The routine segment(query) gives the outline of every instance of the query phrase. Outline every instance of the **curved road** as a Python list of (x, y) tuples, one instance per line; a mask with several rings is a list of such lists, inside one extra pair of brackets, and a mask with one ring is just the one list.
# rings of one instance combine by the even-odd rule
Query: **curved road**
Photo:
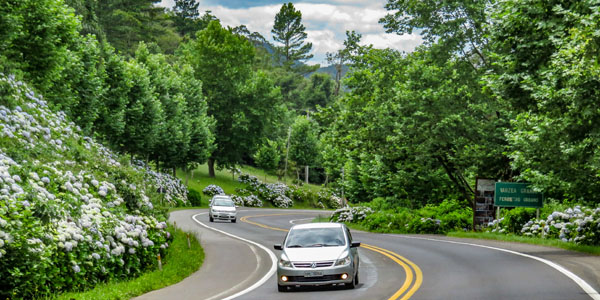
[(138, 299), (331, 299), (562, 299), (600, 299), (600, 258), (553, 248), (493, 241), (458, 239), (437, 236), (377, 234), (353, 231), (354, 240), (364, 243), (359, 250), (361, 260), (360, 271), (360, 284), (353, 290), (336, 287), (301, 288), (285, 293), (277, 292), (274, 270), (274, 260), (281, 253), (273, 249), (273, 244), (282, 242), (288, 228), (294, 223), (310, 222), (315, 216), (328, 214), (322, 211), (253, 209), (243, 208), (238, 211), (238, 223), (208, 222), (207, 210), (186, 210), (171, 213), (170, 220), (182, 229), (195, 232), (205, 249), (206, 257), (201, 269), (178, 284), (143, 295)]

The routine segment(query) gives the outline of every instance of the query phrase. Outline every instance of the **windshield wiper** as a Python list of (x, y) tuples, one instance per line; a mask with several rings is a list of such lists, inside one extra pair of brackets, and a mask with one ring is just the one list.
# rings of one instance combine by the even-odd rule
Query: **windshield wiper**
[(315, 244), (308, 246), (309, 247), (322, 247), (325, 245), (321, 244)]
[(336, 244), (326, 244), (323, 246), (328, 247), (340, 246), (342, 245)]
[(287, 248), (300, 248), (304, 246), (296, 244), (294, 245), (287, 246)]

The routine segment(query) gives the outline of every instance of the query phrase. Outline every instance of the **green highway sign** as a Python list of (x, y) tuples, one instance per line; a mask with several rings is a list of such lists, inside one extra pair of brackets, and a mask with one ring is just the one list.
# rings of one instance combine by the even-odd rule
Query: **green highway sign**
[(535, 191), (527, 183), (499, 182), (495, 182), (494, 205), (500, 207), (528, 207), (541, 208), (543, 205), (543, 194)]

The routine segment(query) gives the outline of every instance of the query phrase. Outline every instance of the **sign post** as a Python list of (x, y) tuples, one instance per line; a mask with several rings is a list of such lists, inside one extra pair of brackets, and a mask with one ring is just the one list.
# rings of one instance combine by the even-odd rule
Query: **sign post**
[(532, 189), (528, 183), (500, 182), (495, 183), (494, 205), (498, 207), (528, 207), (539, 208), (543, 207), (543, 194)]

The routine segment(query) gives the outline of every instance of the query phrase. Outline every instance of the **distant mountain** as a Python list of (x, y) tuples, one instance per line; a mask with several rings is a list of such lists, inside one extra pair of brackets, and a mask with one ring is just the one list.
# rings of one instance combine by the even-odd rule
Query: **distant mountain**
[[(322, 67), (316, 70), (317, 73), (325, 73), (330, 74), (333, 79), (335, 79), (336, 73), (336, 71), (335, 66), (331, 65), (324, 67)], [(349, 70), (349, 66), (345, 65), (343, 65), (342, 68), (342, 78), (346, 75)], [(308, 77), (313, 74), (311, 73), (306, 76)]]

